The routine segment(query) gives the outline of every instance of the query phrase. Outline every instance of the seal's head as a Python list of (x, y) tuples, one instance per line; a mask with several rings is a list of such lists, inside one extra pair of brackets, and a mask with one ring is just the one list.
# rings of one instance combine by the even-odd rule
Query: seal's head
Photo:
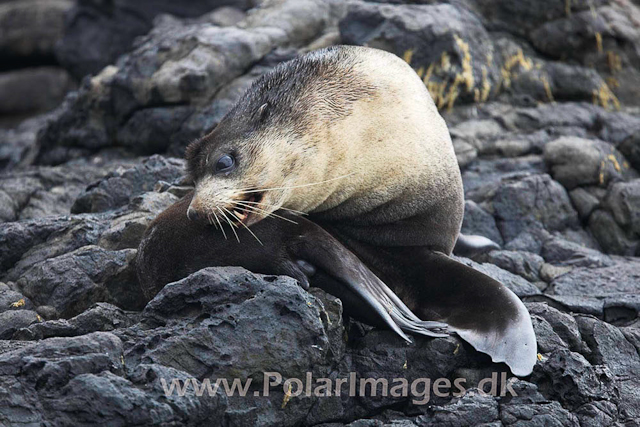
[(286, 196), (284, 189), (286, 185), (282, 169), (296, 161), (294, 151), (280, 150), (281, 146), (288, 145), (283, 136), (264, 129), (269, 111), (269, 104), (265, 102), (250, 113), (244, 112), (235, 113), (240, 117), (229, 117), (221, 122), (213, 132), (189, 145), (186, 155), (189, 173), (195, 185), (195, 193), (188, 211), (188, 217), (193, 220), (204, 220), (213, 224), (219, 221), (236, 223), (241, 222), (248, 226), (258, 221), (281, 206)]
[(248, 227), (281, 208), (307, 212), (325, 200), (327, 189), (318, 184), (341, 172), (335, 165), (338, 155), (327, 141), (327, 131), (331, 123), (347, 116), (355, 102), (371, 94), (371, 86), (354, 71), (358, 59), (345, 47), (320, 50), (278, 65), (273, 70), (257, 79), (212, 132), (189, 145), (186, 152), (188, 170), (195, 185), (195, 193), (188, 211), (188, 218), (203, 220), (213, 224), (232, 221)]

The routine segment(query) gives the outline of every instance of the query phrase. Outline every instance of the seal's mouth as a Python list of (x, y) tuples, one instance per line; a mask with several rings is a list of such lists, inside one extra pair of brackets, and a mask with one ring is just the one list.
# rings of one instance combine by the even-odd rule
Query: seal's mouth
[(269, 213), (260, 206), (264, 198), (264, 192), (252, 192), (247, 194), (242, 199), (238, 200), (234, 203), (232, 211), (235, 218), (233, 218), (235, 223), (242, 223), (247, 226), (258, 222), (260, 215)]

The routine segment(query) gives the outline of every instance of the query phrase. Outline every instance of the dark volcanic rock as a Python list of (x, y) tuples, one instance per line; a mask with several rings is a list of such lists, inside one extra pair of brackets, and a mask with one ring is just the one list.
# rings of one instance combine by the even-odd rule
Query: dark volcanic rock
[[(328, 1), (300, 0), (277, 1), (269, 7), (256, 9), (235, 26), (221, 27), (205, 22), (191, 24), (170, 18), (158, 19), (153, 30), (138, 41), (132, 52), (120, 58), (114, 66), (108, 66), (93, 78), (85, 80), (77, 93), (63, 104), (60, 117), (49, 125), (38, 139), (43, 148), (39, 158), (42, 163), (57, 163), (73, 156), (72, 148), (84, 152), (115, 145), (126, 145), (141, 153), (166, 150), (168, 142), (180, 139), (180, 128), (192, 111), (191, 107), (201, 107), (212, 101), (218, 91), (248, 70), (278, 46), (300, 46), (316, 37), (332, 20), (332, 9)], [(206, 130), (199, 129), (198, 136)], [(180, 141), (183, 146), (189, 141)]]
[(184, 161), (180, 159), (165, 158), (160, 156), (153, 156), (128, 169), (121, 168), (113, 172), (103, 179), (88, 186), (84, 193), (80, 194), (71, 207), (72, 213), (93, 212), (102, 212), (115, 209), (127, 204), (132, 198), (144, 192), (152, 190), (159, 180), (173, 182), (185, 174)]
[[(640, 264), (634, 256), (640, 253), (640, 118), (637, 107), (640, 84), (640, 42), (638, 2), (612, 0), (535, 2), (478, 0), (437, 3), (431, 0), (350, 1), (328, 0), (247, 0), (219, 9), (228, 0), (169, 1), (79, 0), (68, 18), (65, 38), (57, 47), (58, 58), (71, 74), (85, 79), (59, 108), (0, 133), (0, 425), (234, 425), (296, 426), (549, 425), (570, 426), (633, 425), (640, 416)], [(461, 262), (495, 278), (517, 294), (528, 308), (537, 338), (539, 361), (528, 379), (508, 378), (508, 367), (495, 364), (454, 335), (433, 339), (414, 336), (408, 344), (388, 330), (364, 325), (343, 314), (341, 301), (316, 288), (305, 292), (292, 278), (258, 275), (234, 267), (205, 269), (166, 287), (144, 308), (132, 266), (140, 239), (152, 219), (191, 189), (181, 159), (149, 155), (182, 156), (187, 143), (212, 130), (251, 84), (274, 66), (305, 52), (340, 42), (375, 46), (402, 56), (423, 80), (447, 122), (463, 177), (466, 201), (463, 233), (484, 235), (504, 247)], [(0, 72), (17, 67), (58, 66), (51, 55), (68, 1), (0, 1)], [(13, 115), (0, 119), (0, 127), (15, 123), (17, 109), (25, 111), (58, 97), (69, 78), (55, 70), (58, 78), (43, 91), (29, 72), (11, 72), (0, 101)], [(316, 379), (371, 378), (366, 395), (349, 397), (344, 384), (341, 394), (318, 398), (282, 384), (297, 377), (304, 382), (309, 372)], [(245, 396), (206, 391), (217, 379), (252, 381)], [(464, 380), (466, 393), (441, 397), (421, 389), (438, 381)], [(397, 378), (418, 382), (413, 396), (383, 395), (385, 378), (391, 388)], [(505, 379), (494, 397), (478, 392), (479, 382), (496, 374)], [(265, 370), (282, 375), (265, 397)], [(18, 80), (31, 82), (19, 92)]]
[(499, 79), (499, 71), (497, 66), (486, 59), (494, 56), (494, 50), (488, 34), (476, 16), (459, 4), (417, 5), (400, 6), (365, 3), (355, 3), (350, 6), (347, 14), (340, 23), (340, 32), (344, 43), (370, 46), (392, 52), (406, 60), (424, 78), (426, 84), (442, 87), (441, 96), (434, 99), (438, 106), (452, 105), (458, 97), (467, 101), (479, 96), (484, 84), (491, 88)]
[[(273, 413), (273, 408), (281, 406), (283, 399), (282, 385), (273, 388), (269, 397), (256, 397), (254, 391), (263, 390), (264, 372), (278, 372), (284, 378), (305, 378), (307, 371), (315, 377), (326, 377), (343, 354), (341, 314), (341, 303), (326, 304), (304, 291), (292, 278), (255, 275), (239, 268), (219, 268), (202, 270), (178, 282), (166, 286), (146, 307), (142, 316), (143, 327), (136, 326), (120, 333), (122, 339), (136, 338), (124, 356), (127, 366), (150, 362), (183, 371), (196, 378), (220, 378), (253, 380), (246, 398), (230, 399), (226, 416), (230, 422), (240, 424), (280, 424), (291, 425), (303, 421), (317, 398), (294, 398), (288, 403), (286, 412)], [(328, 301), (338, 301), (330, 297)]]
[(464, 218), (461, 231), (463, 234), (480, 235), (486, 237), (499, 244), (503, 243), (502, 237), (496, 225), (494, 217), (473, 201), (467, 200), (465, 203), (465, 207)]
[(130, 248), (118, 251), (108, 251), (96, 246), (86, 246), (72, 252), (37, 263), (23, 274), (17, 282), (18, 288), (38, 306), (44, 305), (53, 307), (61, 317), (71, 317), (80, 313), (97, 301), (111, 302), (128, 309), (139, 309), (142, 300), (140, 291), (135, 284), (135, 272), (133, 267), (136, 251)]
[[(274, 277), (264, 280), (242, 269), (236, 268), (205, 269), (181, 281), (168, 285), (148, 304), (143, 313), (142, 322), (152, 326), (158, 326), (145, 341), (151, 344), (156, 334), (163, 334), (166, 329), (183, 330), (186, 335), (177, 340), (164, 340), (162, 344), (149, 347), (142, 342), (135, 349), (136, 357), (187, 371), (199, 378), (212, 371), (221, 377), (238, 377), (246, 378), (268, 371), (276, 371), (286, 376), (301, 378), (308, 370), (323, 374), (329, 360), (329, 342), (323, 319), (324, 308), (320, 302), (302, 290), (294, 280)], [(184, 344), (201, 348), (194, 352), (183, 352)], [(192, 323), (194, 318), (199, 319), (197, 326)], [(290, 321), (294, 327), (290, 329), (286, 326)], [(258, 359), (254, 354), (263, 354)]]
[(427, 415), (421, 416), (416, 420), (422, 425), (450, 425), (455, 426), (474, 425), (494, 422), (499, 419), (499, 415), (498, 402), (492, 396), (483, 396), (477, 391), (471, 391), (460, 398), (454, 400), (454, 402), (444, 406), (434, 406), (429, 408)]
[(38, 340), (51, 337), (57, 337), (78, 336), (100, 331), (111, 331), (133, 325), (139, 316), (137, 314), (127, 313), (117, 307), (107, 303), (98, 303), (93, 306), (79, 315), (67, 320), (66, 319), (52, 320), (36, 323), (30, 326), (21, 328), (13, 335), (13, 339), (24, 340)]
[(0, 170), (7, 170), (32, 164), (37, 156), (39, 148), (36, 143), (37, 134), (40, 129), (45, 126), (47, 121), (51, 117), (53, 113), (48, 113), (22, 121), (18, 126), (8, 129), (0, 129)]
[(517, 251), (511, 251), (493, 250), (481, 258), (486, 261), (510, 272), (518, 275), (526, 279), (531, 282), (535, 282), (540, 280), (540, 271), (544, 262), (543, 258), (538, 255), (527, 252)]
[(244, 9), (251, 5), (251, 0), (198, 0), (179, 5), (167, 0), (161, 1), (146, 0), (142, 1), (118, 0), (104, 4), (98, 1), (82, 0), (70, 11), (67, 20), (64, 37), (56, 46), (57, 59), (79, 79), (88, 74), (95, 74), (108, 65), (114, 63), (119, 56), (129, 51), (136, 37), (145, 34), (151, 30), (154, 17), (166, 13), (181, 17), (198, 17), (220, 6), (231, 5)]
[(559, 277), (553, 281), (550, 291), (555, 294), (563, 295), (603, 295), (619, 293), (635, 293), (640, 285), (640, 260), (633, 258), (620, 258), (614, 265), (597, 268), (579, 267), (573, 268), (570, 272)]
[(31, 219), (61, 215), (68, 215), (76, 197), (93, 181), (103, 177), (116, 168), (129, 166), (130, 162), (124, 161), (88, 162), (80, 160), (79, 161), (54, 167), (37, 167), (0, 173), (0, 222)]
[(35, 311), (19, 309), (17, 310), (8, 310), (0, 313), (0, 339), (8, 339), (12, 337), (15, 331), (21, 328), (26, 327), (33, 323), (38, 321), (38, 316)]
[[(50, 238), (54, 238), (79, 225), (85, 230), (82, 219), (66, 217), (55, 217), (57, 218), (40, 219), (7, 223), (0, 225), (0, 271), (5, 271), (14, 266), (26, 252), (37, 252), (39, 248), (46, 254), (38, 260), (44, 260), (57, 250), (47, 247), (37, 247)], [(84, 233), (74, 234), (71, 245), (63, 244), (62, 253), (88, 244)], [(89, 230), (93, 228), (90, 223)]]
[(55, 67), (36, 67), (32, 68), (0, 73), (0, 115), (31, 114), (48, 111), (60, 104), (68, 91), (74, 89), (75, 85), (68, 74), (64, 69)]
[[(38, 423), (47, 422), (58, 425), (75, 425), (91, 423), (98, 419), (107, 420), (111, 424), (121, 425), (165, 423), (184, 421), (187, 415), (179, 411), (184, 410), (185, 402), (174, 412), (171, 405), (159, 398), (163, 395), (160, 384), (151, 382), (142, 389), (123, 376), (125, 367), (122, 362), (123, 350), (122, 342), (114, 334), (99, 332), (78, 337), (68, 338), (50, 338), (38, 344), (0, 354), (0, 381), (3, 389), (13, 391), (1, 395), (0, 405), (3, 409), (0, 416), (0, 421), (12, 425), (23, 423)], [(199, 403), (210, 410), (209, 415), (213, 417), (222, 415), (220, 408), (224, 407), (224, 398), (209, 397), (197, 398), (189, 392), (188, 400), (193, 404)], [(181, 377), (180, 373), (174, 371), (158, 370), (177, 378)]]
[(633, 345), (627, 340), (619, 329), (609, 324), (587, 316), (581, 316), (577, 318), (581, 333), (592, 352), (589, 358), (593, 363), (606, 366), (616, 378), (617, 383), (620, 394), (619, 412), (622, 419), (631, 420), (637, 420), (640, 416), (640, 356)]
[(504, 179), (491, 198), (491, 203), (498, 227), (506, 243), (522, 233), (538, 227), (550, 231), (560, 231), (578, 226), (578, 216), (571, 203), (566, 191), (562, 186), (547, 175), (531, 175), (520, 179), (510, 178)]
[(582, 355), (563, 349), (554, 351), (537, 366), (532, 376), (532, 380), (538, 385), (540, 392), (549, 397), (562, 401), (572, 410), (585, 404), (600, 400), (606, 396), (613, 400), (614, 404), (618, 403), (618, 391), (614, 374), (605, 366), (592, 366)]
[(3, 1), (0, 5), (0, 56), (3, 68), (11, 64), (17, 65), (51, 61), (53, 56), (53, 49), (56, 42), (62, 35), (64, 30), (64, 14), (74, 5), (72, 0), (21, 0), (19, 1)]
[(601, 141), (570, 137), (563, 137), (551, 142), (545, 146), (545, 160), (550, 166), (554, 179), (570, 190), (578, 186), (597, 185), (605, 187), (610, 181), (627, 180), (636, 175), (635, 171), (629, 168), (629, 164), (623, 156), (609, 144)]

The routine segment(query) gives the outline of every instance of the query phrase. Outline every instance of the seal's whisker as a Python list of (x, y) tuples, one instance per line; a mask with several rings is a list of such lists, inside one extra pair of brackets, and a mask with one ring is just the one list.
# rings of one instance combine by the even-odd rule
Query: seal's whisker
[(240, 224), (256, 239), (260, 245), (264, 246), (264, 245), (261, 241), (251, 229), (245, 224), (241, 221), (240, 220)]
[(301, 215), (308, 215), (308, 214), (304, 212), (291, 209), (277, 206), (275, 205), (269, 204), (262, 202), (256, 202), (244, 200), (242, 202), (256, 205), (260, 206), (261, 204), (262, 206), (276, 208), (276, 210), (280, 209), (291, 212), (291, 213)]
[[(228, 217), (225, 212), (224, 212), (218, 208), (224, 217), (231, 227), (231, 229), (233, 232), (238, 242), (239, 244), (240, 242), (240, 240), (238, 235), (234, 227), (238, 228), (237, 227)], [(222, 210), (223, 209), (228, 212), (230, 212), (225, 208), (223, 206)]]
[(242, 208), (247, 209), (251, 209), (253, 212), (260, 213), (264, 214), (266, 217), (271, 216), (290, 222), (297, 225), (298, 223), (292, 220), (274, 213), (259, 208), (255, 206), (247, 205), (244, 204), (244, 202), (236, 201), (232, 203), (239, 204)]
[(216, 213), (214, 212), (213, 214), (220, 227), (220, 231), (221, 230), (223, 235), (225, 239), (226, 240), (227, 240), (227, 236), (222, 225), (222, 224), (219, 219)]
[(345, 178), (356, 173), (354, 172), (348, 174), (326, 180), (306, 184), (291, 186), (274, 187), (270, 188), (252, 189), (244, 189), (238, 190), (238, 193), (244, 194), (248, 193), (263, 192), (272, 190), (289, 189), (306, 187), (310, 186), (323, 184), (329, 182)]
[(208, 215), (207, 213), (207, 218), (208, 222), (216, 228), (216, 230), (218, 229), (218, 225), (215, 223), (213, 219), (213, 216), (210, 212)]

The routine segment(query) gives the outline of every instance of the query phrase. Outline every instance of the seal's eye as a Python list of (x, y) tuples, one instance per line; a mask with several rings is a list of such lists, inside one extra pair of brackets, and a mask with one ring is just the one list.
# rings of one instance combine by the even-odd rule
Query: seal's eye
[(216, 173), (221, 173), (228, 172), (232, 171), (235, 167), (235, 159), (232, 155), (226, 154), (221, 156), (216, 163), (215, 170)]

